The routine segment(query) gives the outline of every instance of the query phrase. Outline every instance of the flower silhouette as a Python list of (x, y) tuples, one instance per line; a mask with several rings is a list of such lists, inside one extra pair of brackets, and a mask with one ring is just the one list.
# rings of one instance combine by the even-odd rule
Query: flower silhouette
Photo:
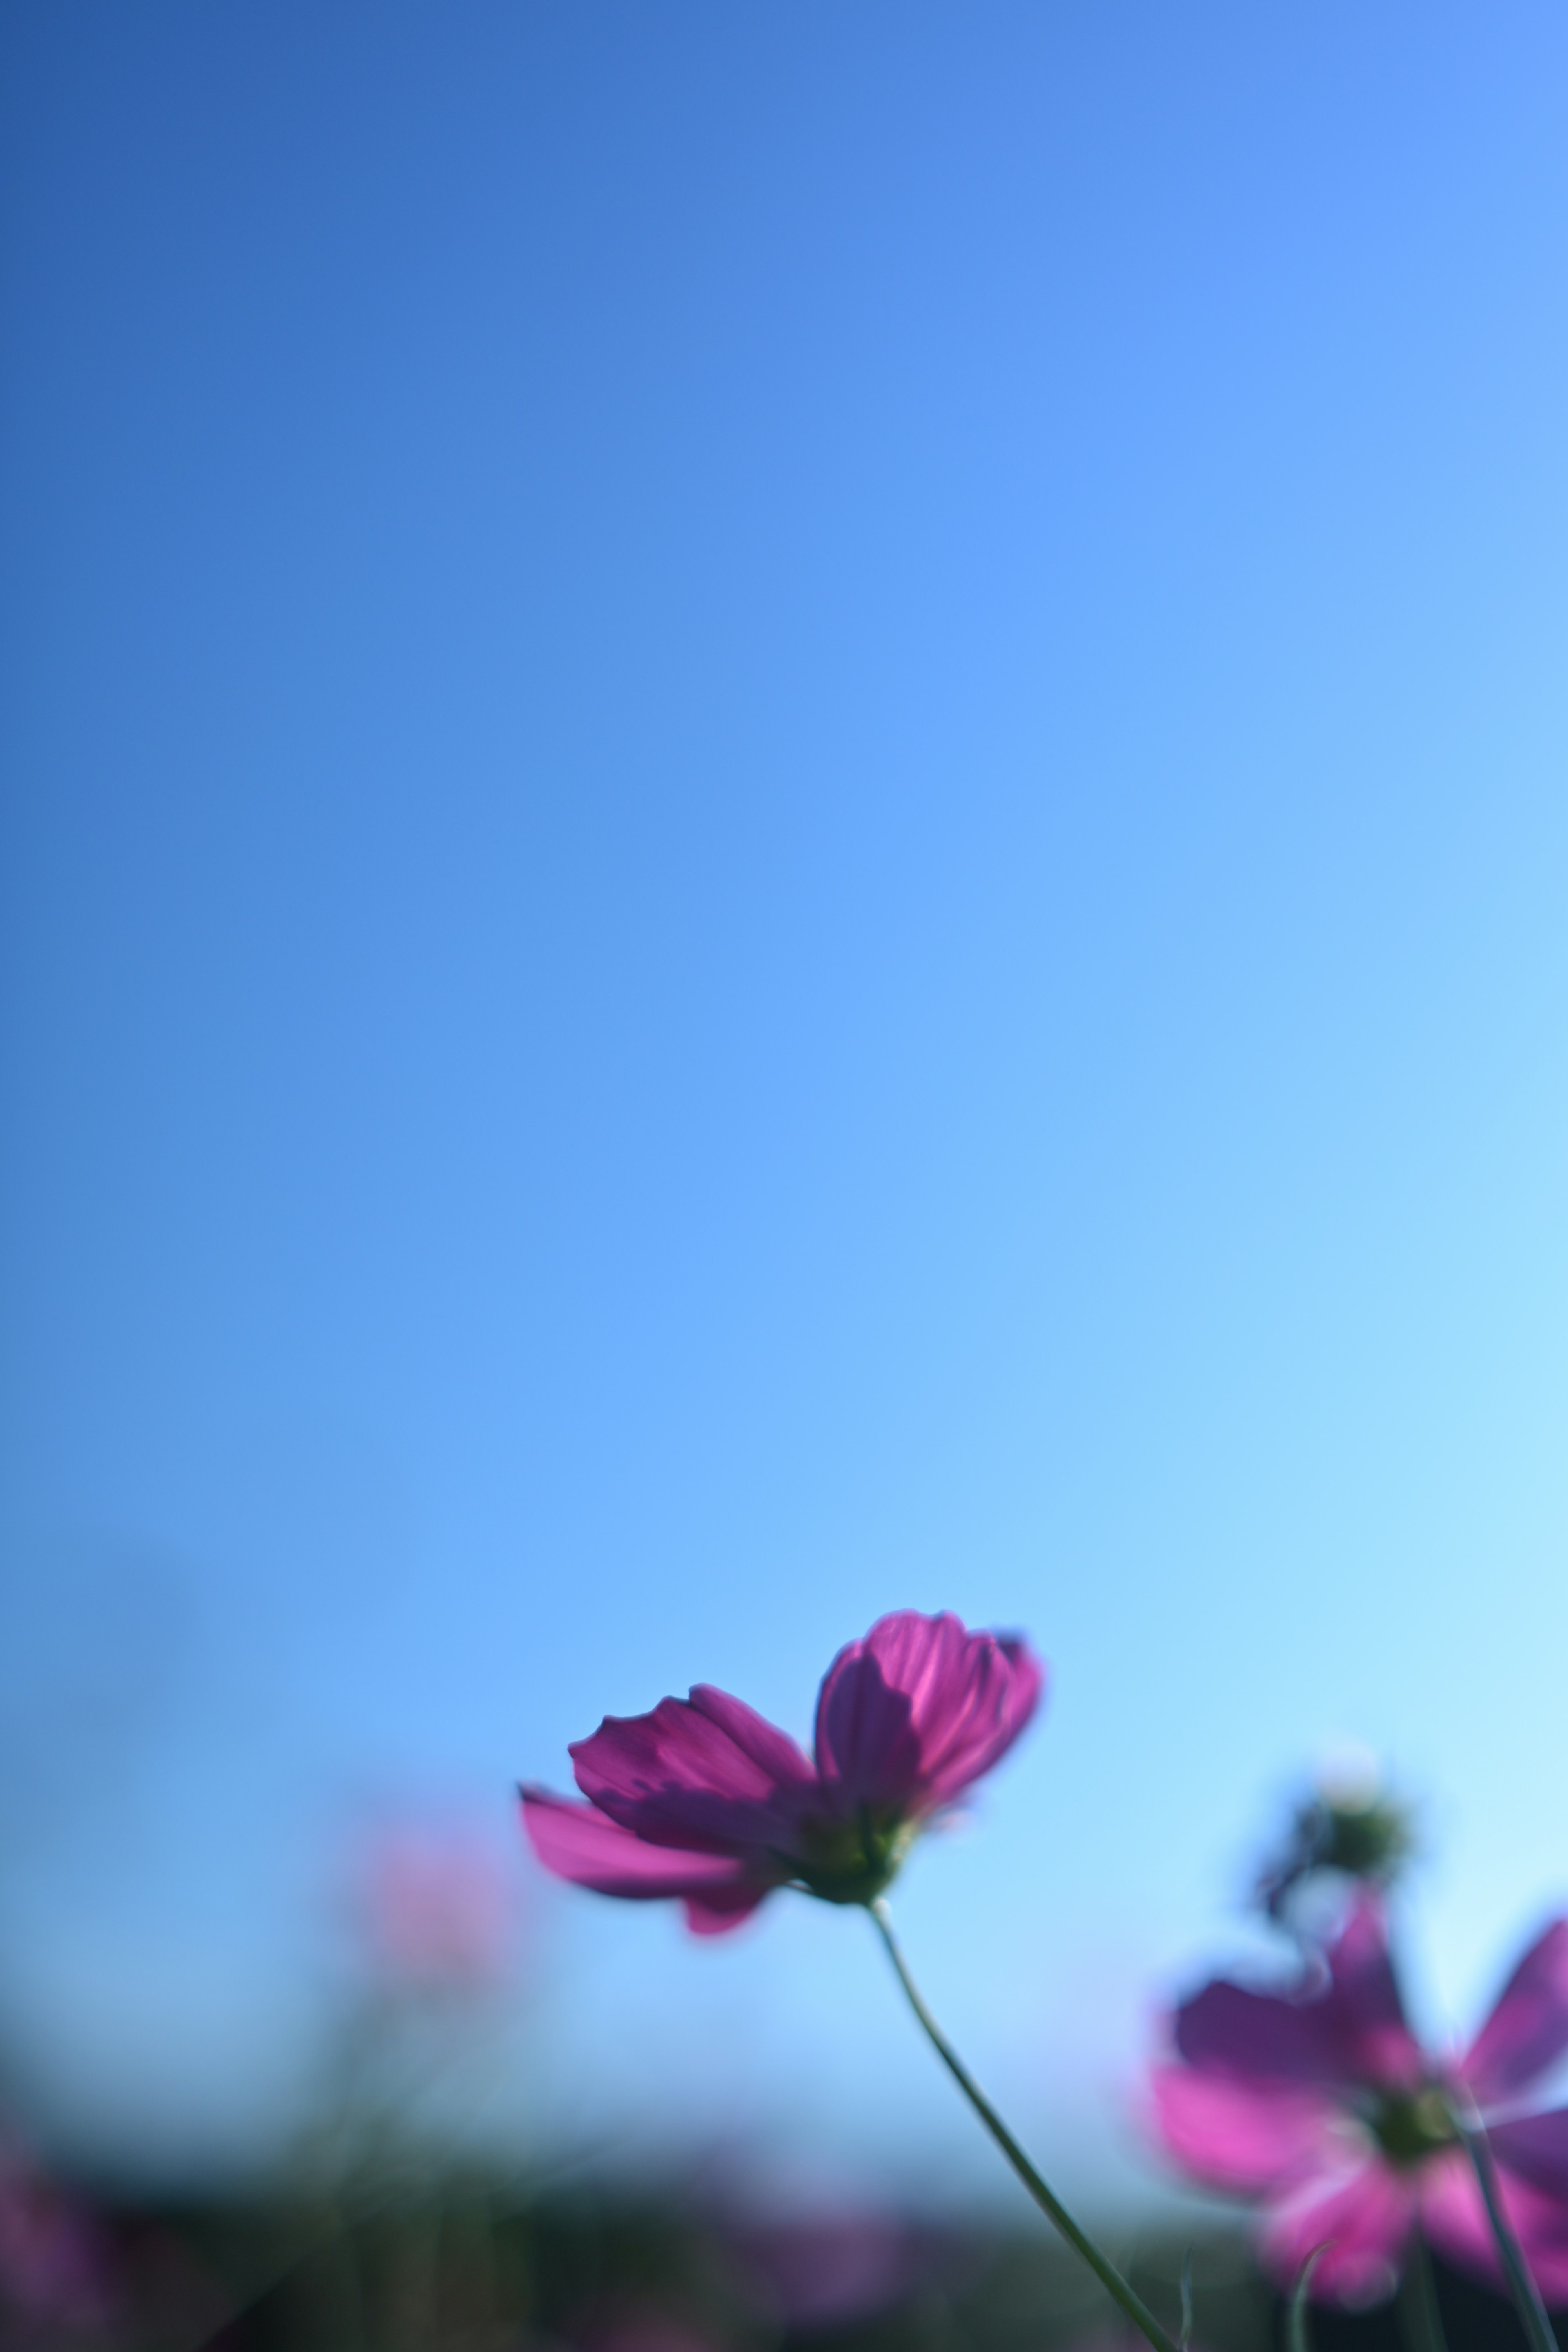
[(533, 1786), (522, 1790), (524, 1821), (536, 1854), (556, 1874), (595, 1891), (634, 1899), (680, 1898), (697, 1933), (718, 1934), (739, 1924), (772, 1889), (791, 1884), (833, 1903), (870, 1903), (888, 1885), (921, 1825), (994, 1767), (1025, 1728), (1040, 1699), (1044, 1671), (1021, 1640), (967, 1631), (954, 1615), (895, 1612), (838, 1654), (820, 1685), (813, 1756), (738, 1699), (705, 1685), (630, 1719), (612, 1717), (570, 1750), (584, 1803)]

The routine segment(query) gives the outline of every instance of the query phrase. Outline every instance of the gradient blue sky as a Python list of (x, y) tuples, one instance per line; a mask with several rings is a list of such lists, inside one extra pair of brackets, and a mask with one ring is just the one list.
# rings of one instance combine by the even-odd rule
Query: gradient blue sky
[[(354, 8), (268, 5), (5, 9), (5, 1640), (1, 1661), (11, 2029), (80, 2126), (146, 2150), (227, 2146), (301, 2063), (321, 1858), (364, 1802), (472, 1808), (506, 1841), (511, 1780), (563, 1775), (565, 1740), (699, 1678), (727, 1684), (801, 1732), (832, 1650), (893, 1604), (1028, 1627), (1054, 1664), (1051, 1712), (966, 1837), (913, 1868), (900, 1907), (938, 2005), (1071, 2181), (1114, 2144), (1151, 1999), (1238, 1932), (1231, 1907), (1274, 1803), (1331, 1737), (1371, 1741), (1425, 1798), (1433, 1858), (1418, 1889), (1432, 2008), (1467, 2011), (1568, 1876), (1568, 24), (1556, 5)], [(756, 2124), (773, 2145), (983, 2187), (992, 2179), (849, 1916), (784, 1904), (726, 1948), (691, 1948), (672, 1918), (541, 1891), (531, 2101), (619, 2145)]]

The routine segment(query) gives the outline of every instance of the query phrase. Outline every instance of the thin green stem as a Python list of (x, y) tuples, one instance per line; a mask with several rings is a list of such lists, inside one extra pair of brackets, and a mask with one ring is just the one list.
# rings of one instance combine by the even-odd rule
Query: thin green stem
[(1060, 2234), (1086, 2262), (1124, 2314), (1158, 2352), (1178, 2352), (1178, 2347), (1131, 2287), (1061, 2204), (969, 2074), (931, 2015), (910, 1972), (895, 1937), (885, 1906), (879, 1899), (868, 1906), (911, 2008), (936, 2052), (1031, 2197)]
[(1310, 2335), (1308, 2324), (1308, 2310), (1311, 2275), (1325, 2249), (1321, 2245), (1309, 2253), (1299, 2273), (1288, 2308), (1287, 2331), (1289, 2352), (1312, 2352)]
[(1505, 2278), (1531, 2352), (1559, 2352), (1556, 2338), (1543, 2302), (1502, 2206), (1495, 2164), (1483, 2124), (1473, 2111), (1468, 2115), (1456, 2112), (1455, 2121), (1477, 2177)]
[(1410, 2352), (1447, 2352), (1428, 2250), (1424, 2237), (1418, 2230), (1412, 2238), (1407, 2263), (1400, 2284), (1399, 2310), (1401, 2324)]

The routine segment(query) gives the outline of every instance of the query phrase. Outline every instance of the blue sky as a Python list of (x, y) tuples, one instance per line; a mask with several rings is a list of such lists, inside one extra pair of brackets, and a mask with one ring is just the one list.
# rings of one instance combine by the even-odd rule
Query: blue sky
[[(834, 1648), (897, 1604), (1028, 1628), (1054, 1666), (1051, 1710), (964, 1840), (919, 1860), (901, 1908), (939, 2005), (1071, 2179), (1115, 2145), (1152, 2000), (1238, 1933), (1233, 1903), (1272, 1809), (1329, 1738), (1368, 1740), (1424, 1799), (1432, 1857), (1417, 1890), (1432, 2011), (1471, 2010), (1517, 1937), (1568, 1889), (1564, 1402), (1568, 1402), (1568, 29), (1551, 7), (1379, 5), (1311, 8), (9, 8), (5, 14), (5, 1579), (8, 2015), (77, 2128), (174, 2151), (240, 2139), (306, 2048), (317, 1882), (344, 1822), (368, 1802), (471, 1811), (506, 1841), (510, 1780), (563, 1776), (565, 1740), (700, 1678), (732, 1686), (800, 1732)], [(776, 1905), (730, 1947), (692, 1948), (673, 1920), (539, 1890), (539, 2111), (629, 2145), (738, 2126), (855, 2164), (989, 2181), (851, 1917)]]

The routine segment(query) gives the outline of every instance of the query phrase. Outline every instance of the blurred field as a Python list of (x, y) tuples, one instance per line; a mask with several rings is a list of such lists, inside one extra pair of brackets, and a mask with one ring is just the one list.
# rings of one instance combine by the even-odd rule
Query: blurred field
[[(547, 2188), (455, 2168), (310, 2194), (285, 2188), (242, 2201), (94, 2200), (34, 2184), (31, 2254), (15, 2196), (0, 2224), (0, 2252), (6, 2265), (3, 2346), (13, 2352), (1115, 2352), (1123, 2343), (1096, 2290), (1040, 2229), (981, 2230), (889, 2213), (727, 2214), (709, 2189), (681, 2187), (661, 2200), (582, 2183)], [(1194, 2343), (1205, 2352), (1251, 2352), (1284, 2343), (1283, 2315), (1238, 2237), (1215, 2233), (1194, 2246)], [(1450, 2352), (1509, 2347), (1519, 2340), (1511, 2312), (1467, 2281), (1442, 2271), (1438, 2282)], [(1317, 2352), (1372, 2352), (1404, 2342), (1394, 2305), (1367, 2315), (1313, 2315)], [(1184, 2246), (1166, 2240), (1125, 2248), (1140, 2291), (1173, 2318)], [(48, 2231), (56, 2232), (54, 2268), (37, 2259)]]

